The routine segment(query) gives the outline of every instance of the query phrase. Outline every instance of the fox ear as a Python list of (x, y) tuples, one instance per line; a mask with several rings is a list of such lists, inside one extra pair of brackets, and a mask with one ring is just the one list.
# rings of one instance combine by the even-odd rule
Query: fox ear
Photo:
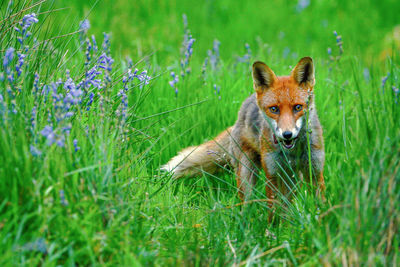
[(315, 82), (314, 70), (314, 66), (313, 61), (311, 57), (303, 57), (298, 63), (292, 72), (292, 76), (297, 83), (300, 84), (307, 84), (310, 86), (314, 86)]
[(277, 79), (275, 74), (274, 73), (265, 63), (258, 61), (256, 61), (253, 65), (253, 69), (252, 74), (253, 78), (254, 88), (257, 91), (263, 90), (272, 86), (272, 85), (275, 81)]

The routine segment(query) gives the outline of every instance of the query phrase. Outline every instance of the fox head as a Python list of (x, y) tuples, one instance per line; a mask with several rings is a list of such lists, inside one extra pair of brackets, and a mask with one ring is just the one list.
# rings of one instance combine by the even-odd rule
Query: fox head
[(262, 112), (266, 115), (268, 122), (273, 130), (274, 143), (281, 142), (286, 149), (293, 148), (296, 140), (305, 122), (304, 114), (311, 102), (311, 98), (313, 89), (315, 82), (313, 60), (309, 57), (304, 57), (298, 63), (289, 76), (276, 76), (274, 72), (264, 63), (258, 61), (253, 64), (253, 81), (257, 99), (257, 103)]

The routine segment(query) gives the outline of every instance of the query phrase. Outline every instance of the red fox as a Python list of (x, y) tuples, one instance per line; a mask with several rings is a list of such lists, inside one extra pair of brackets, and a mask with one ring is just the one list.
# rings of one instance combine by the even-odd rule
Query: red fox
[[(201, 175), (202, 172), (215, 173), (223, 168), (227, 164), (231, 165), (235, 170), (239, 195), (242, 200), (250, 194), (256, 181), (258, 170), (262, 167), (266, 176), (266, 195), (269, 200), (274, 201), (278, 192), (289, 197), (292, 188), (288, 185), (295, 184), (286, 182), (285, 186), (280, 186), (284, 179), (293, 179), (293, 175), (298, 175), (307, 181), (311, 178), (317, 187), (317, 194), (321, 194), (324, 200), (325, 187), (323, 173), (324, 161), (325, 157), (322, 130), (315, 108), (313, 90), (315, 82), (313, 59), (309, 57), (304, 57), (298, 63), (289, 76), (277, 76), (265, 63), (258, 61), (253, 64), (252, 70), (253, 82), (255, 93), (246, 99), (240, 109), (236, 123), (224, 131), (214, 139), (198, 146), (184, 149), (160, 169), (172, 172), (173, 178)], [(307, 130), (310, 134), (307, 142)]]

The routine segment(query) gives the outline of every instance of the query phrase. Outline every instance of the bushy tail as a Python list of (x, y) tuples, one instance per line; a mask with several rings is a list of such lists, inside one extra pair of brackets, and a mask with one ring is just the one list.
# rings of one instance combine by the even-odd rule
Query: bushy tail
[(161, 170), (172, 172), (174, 178), (179, 178), (185, 176), (197, 176), (201, 175), (203, 171), (209, 173), (215, 173), (222, 169), (222, 167), (228, 163), (230, 157), (228, 154), (230, 142), (230, 133), (233, 127), (230, 127), (217, 136), (216, 138), (198, 146), (189, 147), (182, 150), (166, 164), (161, 167)]

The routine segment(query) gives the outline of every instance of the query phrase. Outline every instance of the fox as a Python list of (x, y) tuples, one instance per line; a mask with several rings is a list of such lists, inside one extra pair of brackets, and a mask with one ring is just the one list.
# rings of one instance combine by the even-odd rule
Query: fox
[(200, 176), (203, 172), (215, 174), (229, 166), (233, 168), (236, 178), (239, 197), (243, 201), (250, 196), (257, 180), (259, 170), (263, 168), (266, 178), (266, 195), (270, 205), (277, 199), (277, 193), (289, 197), (293, 190), (294, 181), (288, 181), (297, 175), (307, 181), (312, 180), (318, 196), (325, 200), (325, 185), (323, 173), (325, 158), (323, 131), (317, 113), (314, 100), (315, 72), (313, 61), (311, 57), (302, 57), (288, 76), (277, 76), (264, 62), (256, 61), (252, 66), (252, 75), (254, 91), (243, 103), (239, 111), (237, 120), (233, 126), (226, 129), (215, 138), (201, 145), (185, 148), (160, 168), (171, 173), (173, 178)]

